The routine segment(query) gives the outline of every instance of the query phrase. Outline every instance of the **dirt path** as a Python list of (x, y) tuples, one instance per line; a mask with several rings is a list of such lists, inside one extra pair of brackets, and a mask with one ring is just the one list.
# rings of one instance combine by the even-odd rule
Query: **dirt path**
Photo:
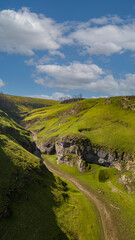
[(90, 189), (88, 189), (78, 180), (74, 177), (69, 174), (64, 172), (61, 170), (55, 168), (55, 166), (54, 166), (47, 161), (44, 161), (44, 163), (48, 169), (48, 170), (61, 177), (65, 179), (66, 179), (71, 182), (84, 194), (93, 202), (97, 209), (100, 216), (104, 236), (104, 240), (118, 240), (118, 239), (115, 227), (114, 228), (114, 223), (112, 222), (111, 215), (109, 211), (105, 205), (106, 204), (103, 204), (101, 200), (90, 191)]
[[(101, 221), (104, 238), (104, 240), (119, 240), (117, 236), (117, 232), (115, 228), (115, 225), (112, 220), (110, 211), (109, 210), (103, 202), (89, 189), (82, 183), (74, 177), (67, 173), (57, 168), (52, 164), (48, 161), (44, 161), (44, 159), (39, 156), (44, 163), (48, 169), (48, 170), (57, 175), (71, 182), (84, 194), (93, 202), (99, 214)], [(35, 132), (33, 130), (32, 132), (33, 136), (33, 140), (34, 140), (37, 146), (38, 146), (37, 142), (37, 136)], [(38, 157), (38, 154), (37, 155)]]

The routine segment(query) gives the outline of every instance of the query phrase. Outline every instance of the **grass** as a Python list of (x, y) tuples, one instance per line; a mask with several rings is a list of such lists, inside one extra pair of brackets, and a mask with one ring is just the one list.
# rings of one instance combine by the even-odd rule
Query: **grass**
[(95, 209), (92, 203), (74, 187), (74, 185), (70, 183), (70, 184), (66, 181), (67, 182), (70, 189), (70, 198), (68, 202), (64, 201), (62, 208), (57, 208), (55, 211), (57, 217), (58, 223), (61, 228), (66, 234), (67, 231), (69, 239), (71, 238), (70, 233), (74, 233), (74, 238), (77, 239), (85, 239), (83, 240), (89, 239), (93, 240), (96, 239), (98, 240), (99, 238), (102, 239), (100, 225), (99, 220), (96, 214)]
[[(135, 106), (135, 97), (115, 97), (104, 99), (94, 99), (84, 100), (80, 102), (68, 104), (60, 104), (48, 108), (44, 108), (32, 111), (24, 120), (25, 124), (29, 123), (29, 129), (34, 131), (37, 133), (39, 145), (53, 137), (58, 140), (66, 136), (72, 139), (76, 138), (80, 139), (83, 138), (87, 138), (94, 147), (101, 148), (112, 153), (117, 152), (119, 156), (124, 153), (125, 158), (121, 161), (122, 168), (121, 172), (113, 168), (106, 168), (92, 164), (91, 166), (91, 170), (83, 174), (79, 173), (76, 166), (70, 168), (69, 166), (63, 165), (57, 166), (62, 170), (71, 174), (85, 184), (106, 203), (112, 213), (114, 221), (119, 227), (119, 236), (121, 240), (135, 239), (135, 223), (134, 219), (135, 213), (135, 196), (134, 185), (135, 181), (134, 176), (135, 165), (134, 161), (135, 147), (135, 112), (134, 114)], [(120, 180), (124, 174), (132, 182), (130, 183), (126, 184)], [(51, 162), (56, 165), (55, 156), (54, 158), (49, 156)]]
[(45, 107), (56, 105), (60, 102), (59, 101), (43, 99), (34, 98), (26, 97), (13, 96), (11, 95), (0, 94), (0, 109), (1, 109), (5, 112), (9, 114), (15, 121), (20, 122), (21, 119), (29, 113), (29, 111), (33, 110), (34, 109)]
[[(11, 206), (12, 214), (10, 217), (1, 220), (0, 229), (0, 239), (6, 240), (13, 239), (19, 240), (28, 239), (37, 240), (35, 239), (44, 240), (42, 239), (50, 240), (57, 239), (88, 240), (86, 239), (98, 240), (100, 237), (100, 229), (97, 224), (97, 220), (94, 209), (93, 205), (81, 194), (78, 191), (75, 187), (62, 181), (62, 180), (57, 177), (53, 176), (51, 173), (46, 171), (46, 175), (43, 180), (43, 178), (38, 178), (38, 182), (36, 182), (38, 176), (35, 176), (35, 183), (34, 179), (26, 189), (24, 193), (19, 200), (15, 199)], [(88, 217), (87, 211), (91, 212)], [(66, 188), (62, 186), (66, 184)]]
[[(63, 171), (73, 176), (84, 184), (86, 187), (91, 189), (98, 197), (99, 198), (105, 203), (110, 210), (111, 211), (113, 220), (119, 231), (119, 239), (124, 240), (129, 240), (127, 239), (134, 240), (135, 238), (135, 222), (134, 218), (135, 214), (135, 193), (129, 194), (127, 190), (125, 190), (124, 185), (125, 184), (120, 184), (118, 180), (122, 173), (116, 169), (114, 168), (108, 168), (100, 166), (93, 164), (91, 164), (91, 169), (84, 173), (79, 173), (76, 166), (72, 167), (63, 164), (61, 165), (57, 165), (56, 158), (56, 156), (49, 156), (42, 154), (43, 158), (48, 162)], [(128, 174), (126, 175), (129, 175), (129, 171)]]
[[(5, 240), (10, 240), (14, 239), (19, 240), (27, 239), (36, 240), (44, 240), (42, 239), (51, 240), (57, 239), (68, 240), (99, 240), (101, 233), (100, 224), (98, 224), (98, 218), (95, 213), (95, 209), (92, 203), (83, 195), (70, 183), (57, 177), (47, 170), (45, 166), (41, 163), (40, 159), (35, 156), (28, 151), (27, 150), (28, 146), (33, 145), (30, 141), (30, 133), (11, 119), (7, 114), (0, 110), (0, 175), (1, 173), (0, 182), (0, 239)], [(87, 216), (87, 211), (89, 211), (89, 216)]]
[(19, 112), (22, 114), (27, 113), (32, 110), (35, 109), (45, 107), (51, 106), (55, 105), (59, 103), (59, 101), (44, 99), (35, 98), (27, 97), (23, 97), (8, 95), (6, 95), (7, 97), (13, 101), (14, 101), (14, 102), (18, 108)]
[[(23, 117), (26, 116), (23, 122), (27, 125), (29, 130), (34, 130), (37, 134), (39, 143), (45, 142), (53, 137), (58, 140), (65, 136), (76, 139), (89, 139), (93, 146), (102, 148), (108, 151), (122, 153), (131, 156), (123, 161), (123, 168), (121, 172), (113, 168), (106, 168), (92, 164), (90, 170), (82, 174), (78, 172), (77, 167), (71, 167), (64, 165), (56, 166), (56, 156), (47, 156), (47, 160), (56, 167), (72, 175), (93, 191), (106, 205), (112, 214), (113, 220), (118, 227), (119, 231), (119, 238), (122, 240), (135, 240), (135, 199), (133, 175), (134, 171), (135, 136), (134, 132), (135, 126), (135, 97), (119, 97), (104, 99), (91, 99), (69, 104), (60, 104), (56, 101), (7, 96), (12, 99), (17, 107), (19, 116)], [(98, 216), (92, 203), (86, 198), (70, 183), (57, 177), (48, 171), (41, 163), (39, 159), (31, 154), (34, 145), (31, 142), (30, 132), (19, 125), (5, 113), (0, 110), (0, 171), (1, 175), (0, 182), (0, 216), (5, 214), (5, 217), (0, 217), (0, 239), (7, 240), (39, 239), (54, 240), (54, 239), (89, 240), (100, 240), (102, 234), (98, 220)], [(120, 181), (123, 175), (132, 180), (131, 183), (125, 184)], [(125, 169), (128, 163), (130, 166), (129, 170)], [(131, 193), (127, 187), (132, 188)]]
[[(43, 138), (47, 139), (53, 136), (57, 136), (62, 137), (68, 135), (76, 134), (81, 136), (82, 135), (89, 139), (93, 145), (97, 146), (101, 146), (112, 151), (118, 150), (121, 154), (123, 152), (131, 154), (135, 152), (135, 144), (134, 146), (135, 138), (134, 130), (135, 128), (135, 116), (134, 111), (129, 108), (124, 108), (122, 104), (123, 101), (128, 104), (128, 102), (124, 101), (122, 97), (118, 97), (116, 98), (111, 98), (108, 101), (105, 99), (84, 100), (78, 103), (66, 104), (61, 104), (40, 110), (35, 110), (31, 112), (29, 116), (24, 119), (25, 123), (30, 123), (30, 129), (37, 131), (39, 142), (42, 142)], [(132, 101), (134, 103), (134, 97)]]

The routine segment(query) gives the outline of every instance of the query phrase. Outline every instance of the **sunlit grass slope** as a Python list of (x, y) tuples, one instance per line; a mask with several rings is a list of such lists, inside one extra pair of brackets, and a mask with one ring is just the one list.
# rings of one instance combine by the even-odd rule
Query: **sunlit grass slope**
[[(124, 183), (121, 183), (119, 180), (122, 174), (129, 176), (130, 172), (124, 170), (119, 171), (115, 168), (111, 168), (103, 167), (98, 165), (92, 164), (90, 169), (84, 173), (80, 173), (77, 168), (77, 166), (71, 167), (67, 165), (63, 164), (61, 165), (57, 165), (56, 156), (42, 155), (42, 156), (47, 163), (51, 166), (56, 167), (54, 168), (67, 173), (83, 183), (85, 187), (91, 190), (107, 207), (111, 213), (111, 216), (114, 223), (114, 228), (117, 227), (118, 233), (117, 233), (120, 240), (135, 240), (135, 217), (134, 219), (135, 213), (135, 193), (133, 192), (129, 194), (129, 192)], [(135, 185), (135, 182), (131, 184)]]
[(123, 166), (121, 171), (114, 168), (107, 168), (92, 164), (85, 173), (79, 173), (76, 165), (72, 168), (66, 165), (56, 165), (56, 156), (44, 156), (44, 159), (54, 165), (58, 168), (70, 174), (81, 181), (97, 195), (107, 206), (111, 212), (113, 220), (116, 225), (119, 232), (119, 239), (124, 240), (135, 239), (135, 222), (134, 218), (135, 214), (135, 176), (135, 164), (134, 160), (135, 154), (135, 99), (134, 95), (129, 97), (116, 97), (101, 99), (91, 99), (69, 104), (60, 104), (47, 108), (33, 110), (24, 120), (30, 130), (35, 131), (38, 137), (38, 143), (45, 142), (50, 138), (56, 138), (57, 140), (62, 137), (69, 136), (72, 138), (76, 137), (80, 138), (84, 137), (88, 138), (93, 146), (104, 149), (110, 152), (125, 153), (127, 157), (123, 162)]
[(97, 146), (101, 146), (106, 149), (110, 149), (112, 151), (116, 151), (130, 153), (134, 153), (135, 151), (135, 97), (111, 97), (113, 98), (101, 99), (94, 99), (84, 100), (80, 102), (68, 104), (60, 104), (51, 107), (33, 110), (29, 115), (24, 121), (27, 123), (29, 123), (30, 129), (36, 131), (38, 136), (39, 142), (47, 139), (51, 137), (56, 137), (58, 138), (62, 136), (72, 135), (85, 136), (90, 140), (93, 145)]
[(0, 109), (7, 113), (10, 116), (16, 121), (20, 122), (21, 119), (26, 115), (33, 109), (45, 107), (52, 106), (58, 104), (59, 102), (54, 100), (38, 99), (37, 98), (23, 97), (8, 95), (7, 95), (0, 93)]
[(52, 106), (55, 105), (59, 103), (59, 101), (54, 100), (42, 99), (27, 97), (23, 97), (8, 95), (5, 96), (7, 97), (13, 101), (18, 108), (20, 114), (21, 112), (21, 114), (28, 113), (30, 110), (44, 107)]
[[(0, 239), (5, 240), (29, 240), (27, 239), (36, 240), (52, 240), (56, 239), (69, 240), (67, 239), (76, 240), (76, 239), (83, 240), (97, 240), (101, 237), (100, 229), (100, 225), (94, 208), (87, 198), (86, 198), (72, 185), (64, 181), (50, 173), (38, 158), (28, 151), (27, 150), (33, 151), (34, 146), (30, 141), (30, 133), (26, 130), (17, 124), (2, 111), (0, 111)], [(88, 210), (89, 216), (87, 213)]]

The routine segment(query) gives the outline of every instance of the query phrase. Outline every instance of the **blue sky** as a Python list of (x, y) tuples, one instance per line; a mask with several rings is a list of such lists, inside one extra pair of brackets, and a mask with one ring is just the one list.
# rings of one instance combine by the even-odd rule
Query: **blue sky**
[(135, 95), (135, 5), (133, 1), (129, 0), (124, 1), (120, 0), (109, 1), (105, 0), (96, 0), (92, 1), (86, 0), (72, 0), (67, 1), (61, 0), (37, 0), (22, 0), (7, 0), (0, 3), (0, 91), (7, 94), (22, 96), (29, 96), (54, 99), (58, 99), (65, 96), (72, 96), (80, 94), (87, 98), (108, 96), (131, 95)]

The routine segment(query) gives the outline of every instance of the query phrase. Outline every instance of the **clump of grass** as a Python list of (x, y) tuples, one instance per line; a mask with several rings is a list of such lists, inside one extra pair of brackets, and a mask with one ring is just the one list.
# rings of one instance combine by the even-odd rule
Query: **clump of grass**
[(104, 182), (108, 180), (109, 178), (109, 174), (107, 169), (101, 169), (99, 172), (98, 178), (100, 182)]

